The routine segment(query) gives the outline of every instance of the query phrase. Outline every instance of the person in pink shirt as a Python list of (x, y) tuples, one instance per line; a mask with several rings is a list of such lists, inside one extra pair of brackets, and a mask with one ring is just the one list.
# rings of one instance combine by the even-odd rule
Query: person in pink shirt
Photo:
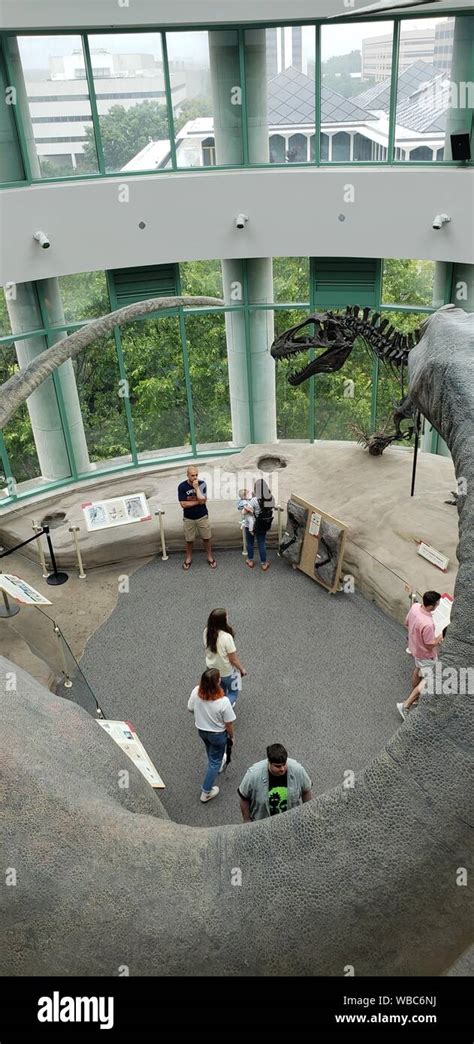
[(423, 688), (422, 683), (427, 673), (432, 669), (437, 658), (437, 646), (443, 641), (443, 633), (435, 638), (435, 625), (432, 614), (439, 604), (441, 596), (438, 592), (430, 591), (424, 593), (422, 604), (414, 602), (406, 617), (405, 624), (408, 630), (408, 650), (414, 658), (415, 664), (412, 676), (412, 691), (406, 701), (396, 704), (403, 719), (411, 705), (418, 697)]

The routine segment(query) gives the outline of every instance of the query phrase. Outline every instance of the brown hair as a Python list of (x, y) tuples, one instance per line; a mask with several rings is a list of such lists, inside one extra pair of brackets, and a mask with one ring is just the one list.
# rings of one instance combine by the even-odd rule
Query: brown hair
[(217, 669), (212, 668), (206, 670), (201, 677), (198, 694), (201, 699), (208, 701), (213, 701), (224, 697), (224, 692), (220, 683), (220, 674)]
[(217, 639), (219, 631), (224, 631), (235, 637), (233, 628), (227, 623), (227, 611), (223, 608), (219, 608), (211, 611), (207, 621), (206, 634), (206, 645), (212, 653), (217, 653)]

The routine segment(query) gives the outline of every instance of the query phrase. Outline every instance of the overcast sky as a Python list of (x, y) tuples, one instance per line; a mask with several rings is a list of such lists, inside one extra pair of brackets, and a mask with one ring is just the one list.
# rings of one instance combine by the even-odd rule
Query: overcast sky
[[(341, 55), (360, 48), (363, 38), (385, 34), (391, 31), (392, 22), (354, 23), (350, 25), (324, 26), (322, 34), (322, 60), (332, 55)], [(81, 46), (80, 36), (51, 36), (47, 37), (21, 37), (21, 54), (25, 68), (47, 69), (49, 57), (70, 54)], [(90, 35), (92, 48), (100, 47), (120, 53), (137, 52), (154, 53), (156, 57), (160, 57), (160, 38), (158, 34), (147, 33)], [(168, 52), (170, 59), (189, 59), (193, 62), (208, 64), (207, 32), (176, 32), (167, 34)], [(303, 27), (303, 43), (305, 55), (312, 57), (314, 49), (314, 28)], [(443, 19), (424, 19), (407, 21), (407, 27), (414, 29), (422, 26), (431, 27)]]

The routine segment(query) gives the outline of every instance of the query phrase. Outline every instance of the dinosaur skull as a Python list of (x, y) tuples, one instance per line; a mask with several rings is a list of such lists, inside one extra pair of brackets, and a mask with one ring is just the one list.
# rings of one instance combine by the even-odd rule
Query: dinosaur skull
[[(271, 354), (274, 359), (289, 359), (298, 354), (312, 349), (325, 348), (324, 352), (299, 371), (288, 376), (288, 384), (299, 385), (315, 373), (335, 372), (343, 365), (353, 345), (355, 333), (345, 328), (337, 316), (330, 312), (314, 314), (276, 338), (271, 347)], [(305, 334), (298, 336), (305, 327), (309, 328)]]

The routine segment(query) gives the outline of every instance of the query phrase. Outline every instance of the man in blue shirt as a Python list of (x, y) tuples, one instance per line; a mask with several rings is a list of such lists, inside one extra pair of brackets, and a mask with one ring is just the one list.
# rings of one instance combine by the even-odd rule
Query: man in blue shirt
[(215, 569), (217, 564), (212, 554), (211, 541), (212, 536), (207, 507), (207, 489), (206, 484), (203, 480), (199, 481), (198, 476), (198, 469), (190, 464), (187, 469), (187, 479), (178, 485), (178, 499), (183, 509), (183, 519), (186, 553), (182, 568), (186, 571), (190, 568), (192, 562), (193, 544), (196, 534), (201, 537), (210, 567)]

